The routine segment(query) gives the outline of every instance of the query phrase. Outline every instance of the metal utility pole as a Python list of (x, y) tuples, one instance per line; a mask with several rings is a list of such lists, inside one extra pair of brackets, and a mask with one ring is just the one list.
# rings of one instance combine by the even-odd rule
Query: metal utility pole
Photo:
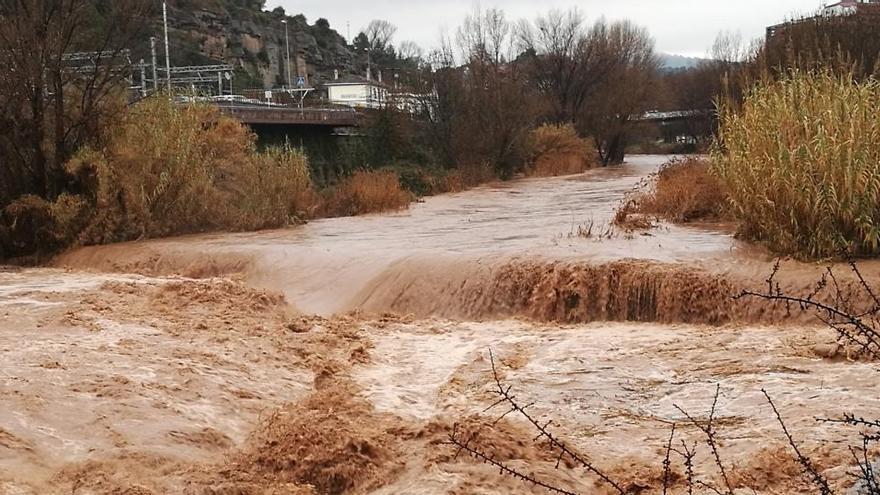
[(167, 2), (163, 1), (163, 15), (164, 33), (166, 68), (167, 88), (170, 95), (171, 89), (171, 79), (170, 60), (169, 39), (168, 32), (167, 9)]
[(366, 77), (368, 82), (372, 80), (372, 76), (371, 74), (372, 70), (371, 63), (371, 57), (370, 48), (364, 48), (365, 53), (366, 51), (367, 57), (367, 70)]
[(152, 72), (153, 90), (158, 91), (157, 61), (156, 46), (156, 38), (151, 36), (150, 41), (151, 45), (152, 67)]
[(285, 29), (286, 56), (287, 78), (287, 87), (292, 89), (292, 80), (290, 58), (290, 50), (288, 30), (288, 23), (286, 19), (284, 19), (281, 21), (284, 25)]
[(223, 73), (219, 71), (218, 72), (218, 95), (221, 96), (223, 95)]
[(147, 94), (147, 90), (146, 69), (146, 65), (143, 59), (140, 59), (139, 63), (140, 73), (141, 96), (146, 98)]

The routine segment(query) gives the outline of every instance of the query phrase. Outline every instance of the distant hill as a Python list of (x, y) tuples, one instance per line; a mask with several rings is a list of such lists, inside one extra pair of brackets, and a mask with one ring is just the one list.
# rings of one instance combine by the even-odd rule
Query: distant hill
[(703, 58), (682, 56), (683, 55), (667, 54), (660, 54), (661, 68), (668, 70), (674, 70), (694, 68), (702, 62), (708, 60)]

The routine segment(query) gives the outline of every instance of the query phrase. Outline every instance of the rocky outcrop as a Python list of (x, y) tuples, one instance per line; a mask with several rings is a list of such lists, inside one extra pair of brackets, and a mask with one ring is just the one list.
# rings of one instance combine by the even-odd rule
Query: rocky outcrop
[[(359, 60), (344, 38), (322, 19), (310, 25), (304, 15), (288, 16), (283, 10), (263, 11), (259, 0), (169, 0), (168, 5), (172, 64), (177, 66), (228, 63), (236, 68), (235, 88), (248, 89), (270, 88), (282, 85), (286, 82), (285, 64), (286, 55), (284, 19), (288, 26), (292, 72), (295, 80), (297, 75), (307, 76), (312, 85), (331, 80), (336, 69), (341, 75), (359, 72), (364, 61)], [(161, 42), (161, 23), (157, 20), (156, 33)]]

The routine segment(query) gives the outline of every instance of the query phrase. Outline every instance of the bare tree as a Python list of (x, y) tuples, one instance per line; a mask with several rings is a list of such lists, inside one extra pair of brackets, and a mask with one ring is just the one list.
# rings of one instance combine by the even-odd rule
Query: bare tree
[(744, 62), (748, 56), (749, 51), (743, 40), (741, 33), (732, 31), (722, 31), (717, 36), (710, 51), (711, 59), (716, 62), (726, 65), (736, 64)]
[(514, 58), (515, 45), (513, 26), (499, 9), (475, 10), (464, 22), (457, 32), (457, 42), (461, 59), (465, 61), (462, 92), (465, 104), (461, 111), (461, 122), (457, 125), (461, 153), (458, 162), (479, 160), (491, 162), (501, 176), (510, 176), (523, 160), (526, 135), (534, 120), (534, 98), (526, 81), (526, 76)]
[(659, 63), (654, 50), (654, 42), (646, 30), (628, 21), (623, 21), (608, 25), (600, 21), (594, 29), (599, 60), (606, 60), (609, 69), (596, 90), (587, 101), (578, 120), (578, 126), (584, 134), (593, 136), (604, 165), (623, 162), (628, 134), (636, 118), (648, 110), (656, 85)]
[(646, 30), (627, 21), (609, 24), (601, 20), (586, 28), (578, 10), (565, 11), (553, 11), (531, 23), (522, 21), (518, 30), (519, 41), (529, 63), (531, 80), (544, 98), (548, 119), (558, 123), (574, 123), (582, 134), (593, 135), (605, 164), (622, 162), (626, 143), (626, 133), (632, 120), (646, 110), (655, 87), (658, 62), (654, 53), (653, 42)]
[(97, 137), (106, 114), (106, 103), (127, 86), (126, 80), (130, 75), (130, 61), (126, 56), (127, 50), (138, 37), (150, 12), (150, 3), (146, 0), (63, 0), (48, 1), (27, 0), (0, 0), (0, 63), (4, 68), (0, 73), (0, 124), (4, 129), (0, 139), (0, 209), (18, 195), (31, 194), (51, 199), (64, 190), (66, 179), (62, 165), (80, 145)]
[(588, 29), (584, 23), (583, 17), (576, 8), (565, 12), (554, 10), (530, 23), (526, 21), (521, 22), (518, 28), (519, 46), (529, 57), (531, 79), (544, 97), (549, 109), (549, 118), (558, 123), (570, 123), (576, 121), (588, 99), (611, 69), (613, 62), (609, 57), (603, 57), (602, 33), (604, 25), (600, 22)]
[(401, 42), (397, 50), (398, 57), (403, 60), (410, 61), (418, 61), (422, 59), (424, 55), (424, 51), (419, 45), (412, 41), (406, 40), (408, 41)]
[(397, 31), (397, 27), (388, 21), (384, 20), (372, 20), (363, 31), (369, 44), (370, 51), (378, 52), (386, 50), (392, 43), (393, 38)]

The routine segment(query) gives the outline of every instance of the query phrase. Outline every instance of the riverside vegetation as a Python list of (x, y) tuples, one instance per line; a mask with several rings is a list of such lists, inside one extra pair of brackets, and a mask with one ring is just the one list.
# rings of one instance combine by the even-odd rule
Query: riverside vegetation
[[(653, 106), (653, 91), (659, 72), (653, 41), (645, 29), (630, 22), (586, 21), (577, 11), (548, 13), (528, 22), (514, 23), (499, 9), (476, 9), (429, 55), (408, 43), (392, 44), (395, 26), (374, 20), (346, 46), (401, 77), (394, 80), (417, 97), (411, 112), (394, 112), (393, 105), (372, 114), (363, 136), (325, 154), (305, 147), (309, 154), (287, 148), (259, 150), (245, 131), (214, 115), (180, 115), (144, 104), (123, 112), (117, 102), (128, 88), (133, 70), (129, 48), (140, 53), (157, 27), (142, 20), (159, 18), (153, 1), (125, 0), (109, 3), (90, 0), (59, 0), (57, 10), (42, 4), (27, 10), (15, 2), (0, 6), (0, 62), (11, 69), (0, 76), (0, 120), (8, 130), (0, 138), (0, 259), (49, 255), (73, 243), (106, 242), (209, 230), (242, 230), (272, 227), (315, 216), (356, 214), (380, 209), (404, 207), (415, 195), (457, 190), (496, 178), (507, 179), (523, 173), (542, 175), (578, 171), (599, 159), (605, 165), (621, 162), (636, 116)], [(133, 122), (145, 116), (171, 119), (170, 126), (205, 121), (205, 127), (162, 137), (158, 121)], [(64, 54), (88, 51), (103, 48), (91, 71), (81, 70)], [(292, 21), (297, 33), (306, 21), (278, 10), (249, 19)], [(182, 40), (193, 26), (171, 26), (172, 43), (196, 49), (193, 39)], [(341, 42), (323, 19), (310, 31), (321, 32), (334, 44)], [(361, 73), (360, 55), (341, 67), (346, 72)], [(247, 2), (227, 11), (263, 9), (261, 2)], [(222, 53), (223, 36), (212, 38), (211, 53)], [(260, 28), (269, 44), (277, 44), (276, 31)], [(207, 143), (230, 139), (217, 147), (225, 152), (212, 154)], [(267, 54), (258, 56), (263, 71), (272, 67)], [(321, 66), (316, 82), (334, 70)], [(564, 133), (569, 140), (543, 146)], [(223, 2), (210, 2), (202, 7), (217, 10)], [(228, 47), (235, 58), (241, 54), (241, 47)], [(234, 160), (241, 161), (242, 170), (231, 170)], [(308, 187), (301, 164), (308, 165)], [(47, 36), (47, 26), (62, 36)], [(184, 139), (206, 139), (204, 144)], [(253, 177), (254, 184), (239, 183)]]
[(176, 106), (165, 96), (146, 99), (124, 111), (105, 138), (103, 148), (84, 146), (64, 167), (82, 186), (78, 193), (64, 193), (52, 202), (33, 195), (24, 196), (8, 205), (4, 211), (11, 220), (0, 231), (12, 252), (26, 252), (34, 247), (47, 252), (73, 244), (97, 244), (213, 230), (251, 230), (280, 227), (316, 216), (350, 215), (405, 207), (412, 199), (411, 194), (400, 187), (397, 176), (392, 172), (358, 172), (332, 188), (316, 192), (310, 179), (307, 156), (298, 149), (286, 146), (257, 150), (255, 135), (240, 122), (220, 115), (217, 109), (206, 105)]
[(836, 74), (828, 70), (794, 71), (776, 80), (769, 79), (758, 83), (746, 94), (741, 105), (726, 103), (721, 106), (719, 136), (708, 159), (692, 158), (670, 162), (643, 188), (627, 199), (618, 210), (617, 224), (646, 228), (645, 217), (681, 222), (697, 220), (732, 220), (741, 238), (761, 243), (776, 253), (814, 259), (837, 257), (842, 254), (860, 257), (872, 257), (880, 254), (880, 145), (876, 138), (880, 130), (880, 83), (872, 77), (859, 81), (850, 73)]
[[(5, 249), (12, 253), (33, 250), (49, 253), (73, 244), (99, 244), (216, 230), (241, 231), (276, 228), (315, 218), (356, 215), (406, 208), (418, 195), (461, 190), (496, 178), (489, 165), (466, 167), (441, 175), (415, 168), (416, 175), (404, 176), (393, 168), (361, 169), (327, 187), (319, 188), (311, 180), (308, 158), (302, 150), (287, 145), (258, 149), (255, 135), (240, 122), (221, 115), (216, 108), (206, 105), (177, 106), (164, 96), (149, 98), (119, 112), (120, 117), (108, 128), (101, 147), (84, 146), (65, 165), (65, 169), (80, 185), (78, 192), (65, 192), (52, 201), (28, 194), (10, 203), (2, 212), (8, 221), (0, 226)], [(569, 127), (546, 126), (535, 130), (530, 141), (533, 174), (577, 173), (592, 165), (594, 150)]]

